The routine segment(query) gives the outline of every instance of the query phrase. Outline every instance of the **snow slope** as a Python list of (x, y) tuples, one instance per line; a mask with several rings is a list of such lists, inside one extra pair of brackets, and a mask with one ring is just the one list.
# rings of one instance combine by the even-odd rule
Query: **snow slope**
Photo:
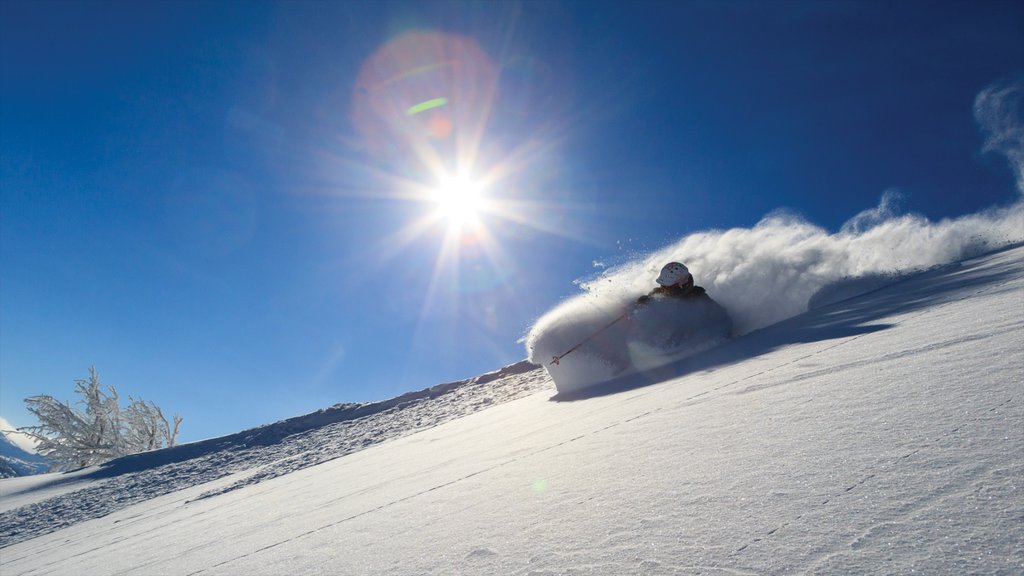
[(2, 431), (0, 435), (0, 478), (15, 477), (43, 473), (50, 467), (47, 459), (37, 454), (27, 451), (17, 444), (8, 436), (8, 432)]
[(153, 453), (70, 475), (0, 480), (1, 574), (401, 574), (954, 573), (1017, 574), (1024, 571), (1024, 250), (1016, 247), (922, 274), (849, 300), (838, 301), (757, 331), (707, 353), (569, 397), (557, 396), (541, 371), (518, 366), (386, 407), (295, 419), (295, 434), (283, 423), (202, 444), (194, 453)]

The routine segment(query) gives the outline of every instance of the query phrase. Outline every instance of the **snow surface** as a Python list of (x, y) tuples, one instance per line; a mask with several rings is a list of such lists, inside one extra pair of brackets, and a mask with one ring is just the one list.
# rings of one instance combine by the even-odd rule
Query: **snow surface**
[(555, 397), (544, 372), (522, 364), (386, 406), (344, 406), (199, 445), (193, 452), (159, 451), (80, 472), (0, 481), (0, 574), (522, 574), (950, 573), (1018, 574), (1024, 572), (1024, 250), (1017, 247), (923, 273), (858, 297), (827, 305), (754, 332), (700, 355), (588, 390), (584, 397)]

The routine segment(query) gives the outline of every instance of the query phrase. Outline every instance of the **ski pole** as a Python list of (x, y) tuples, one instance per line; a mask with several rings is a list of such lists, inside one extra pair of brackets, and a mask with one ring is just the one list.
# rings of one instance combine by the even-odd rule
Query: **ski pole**
[(560, 360), (581, 346), (605, 331), (618, 322), (628, 316), (629, 312), (627, 311), (617, 317), (612, 321), (577, 344), (564, 353), (553, 357), (551, 364), (558, 365), (560, 364)]

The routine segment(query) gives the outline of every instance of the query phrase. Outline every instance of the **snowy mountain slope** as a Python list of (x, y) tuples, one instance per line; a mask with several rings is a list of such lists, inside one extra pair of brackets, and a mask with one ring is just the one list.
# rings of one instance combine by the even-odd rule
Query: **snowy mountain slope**
[[(32, 521), (22, 503), (35, 500), (56, 524), (64, 514), (76, 521), (52, 532), (19, 532), (0, 553), (0, 572), (7, 574), (235, 574), (244, 573), (433, 574), (905, 573), (1019, 573), (1024, 570), (1024, 425), (1024, 248), (1014, 248), (925, 274), (856, 298), (838, 302), (753, 333), (702, 356), (555, 402), (539, 371), (504, 375), (478, 387), (458, 386), (453, 391), (486, 389), (528, 379), (522, 396), (410, 434), (254, 484), (247, 481), (258, 469), (246, 468), (114, 508), (83, 494), (38, 500), (24, 483), (10, 492), (4, 480), (0, 538)], [(80, 480), (86, 487), (117, 484), (121, 494), (144, 493), (150, 485), (204, 470), (183, 459), (157, 477), (140, 470)], [(347, 422), (348, 428), (320, 438), (321, 448), (343, 454), (346, 436), (368, 433), (363, 426), (415, 426), (395, 406), (383, 425), (381, 414)], [(414, 404), (425, 410), (416, 417), (437, 421), (429, 406), (447, 397), (449, 407), (481, 397), (447, 394)], [(266, 451), (291, 437), (272, 444), (230, 447), (201, 457), (229, 461), (233, 451)], [(304, 452), (265, 462), (272, 468)]]
[(18, 446), (8, 438), (6, 433), (0, 433), (0, 478), (4, 478), (38, 474), (46, 471), (50, 467), (45, 457), (26, 451)]
[[(204, 498), (340, 457), (381, 442), (411, 433), (528, 394), (548, 385), (538, 368), (523, 361), (490, 373), (405, 394), (386, 401), (362, 404), (344, 404), (231, 435), (121, 458), (103, 465), (66, 474), (0, 483), (0, 547), (98, 516), (105, 515), (135, 503), (227, 477), (233, 481), (199, 495)], [(89, 499), (89, 507), (77, 507), (76, 502)]]

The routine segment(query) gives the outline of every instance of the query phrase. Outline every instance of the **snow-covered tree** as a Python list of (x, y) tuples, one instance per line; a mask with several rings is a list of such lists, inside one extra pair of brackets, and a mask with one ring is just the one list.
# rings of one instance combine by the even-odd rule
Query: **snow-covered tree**
[(126, 453), (132, 453), (157, 449), (162, 447), (175, 445), (176, 438), (182, 419), (177, 413), (173, 417), (173, 427), (167, 420), (159, 407), (152, 402), (148, 402), (141, 399), (130, 398), (131, 402), (124, 412), (124, 423), (123, 428)]
[(115, 387), (101, 385), (96, 367), (90, 367), (88, 379), (75, 380), (75, 392), (83, 397), (75, 404), (82, 406), (84, 410), (74, 407), (68, 402), (63, 403), (49, 395), (33, 396), (25, 400), (27, 408), (37, 419), (40, 424), (19, 429), (39, 440), (37, 451), (51, 460), (57, 469), (74, 469), (97, 464), (128, 454), (174, 446), (182, 418), (176, 414), (173, 418), (173, 427), (164, 416), (161, 409), (152, 402), (130, 398), (130, 404), (122, 410)]

